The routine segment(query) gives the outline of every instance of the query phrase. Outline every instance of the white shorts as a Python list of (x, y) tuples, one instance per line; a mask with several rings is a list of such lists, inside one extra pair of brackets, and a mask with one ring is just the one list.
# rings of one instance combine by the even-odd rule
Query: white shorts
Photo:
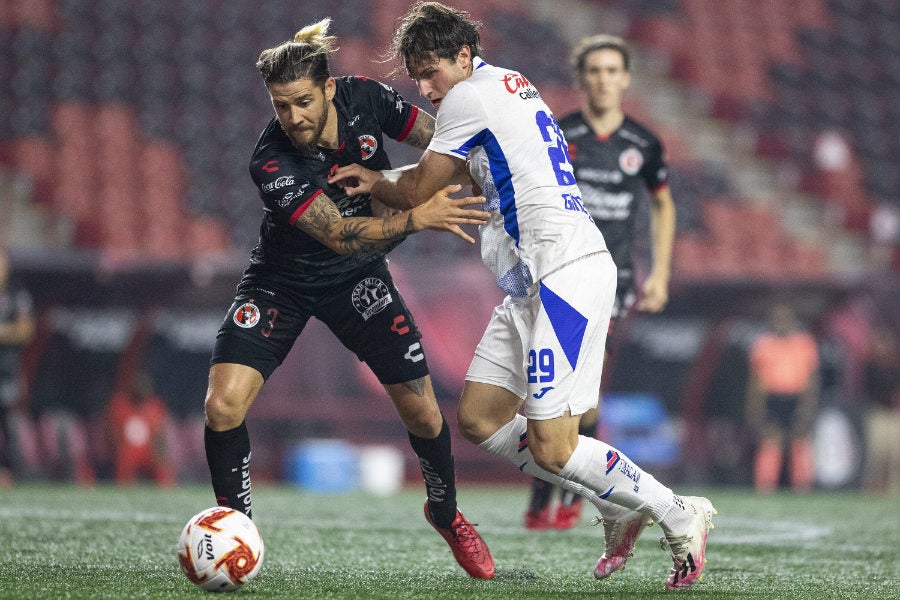
[(497, 306), (478, 346), (466, 376), (467, 381), (491, 384), (504, 388), (524, 399), (525, 415), (528, 419), (545, 420), (561, 416), (567, 411), (575, 417), (597, 406), (598, 402), (606, 340), (616, 287), (616, 269), (609, 252), (601, 252), (581, 258), (551, 273), (534, 286), (534, 291), (529, 297), (521, 298), (506, 297), (501, 305)]

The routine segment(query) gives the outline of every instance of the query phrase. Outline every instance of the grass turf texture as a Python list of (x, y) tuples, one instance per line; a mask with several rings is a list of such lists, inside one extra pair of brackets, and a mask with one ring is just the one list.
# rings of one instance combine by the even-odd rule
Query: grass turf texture
[[(402, 599), (583, 598), (590, 597), (642, 599), (676, 595), (749, 599), (900, 598), (900, 511), (897, 498), (878, 498), (849, 493), (758, 496), (749, 491), (717, 489), (690, 490), (710, 497), (719, 511), (710, 538), (705, 579), (688, 591), (666, 592), (663, 585), (671, 562), (657, 544), (659, 526), (647, 529), (626, 569), (605, 581), (595, 581), (591, 572), (602, 550), (602, 528), (588, 525), (593, 511), (585, 510), (581, 524), (571, 531), (526, 532), (521, 525), (527, 494), (525, 487), (496, 488), (461, 485), (461, 507), (489, 543), (498, 569), (494, 581), (471, 580), (455, 563), (447, 546), (422, 517), (423, 492), (414, 488), (387, 499), (362, 494), (318, 495), (286, 487), (257, 486), (254, 490), (255, 519), (266, 543), (266, 559), (259, 577), (235, 594), (247, 598), (371, 598)], [(209, 594), (193, 586), (179, 571), (175, 545), (182, 526), (193, 514), (212, 504), (212, 493), (203, 485), (166, 490), (146, 486), (123, 490), (111, 486), (83, 489), (60, 485), (21, 485), (0, 493), (0, 598), (69, 598), (73, 599), (198, 598)]]

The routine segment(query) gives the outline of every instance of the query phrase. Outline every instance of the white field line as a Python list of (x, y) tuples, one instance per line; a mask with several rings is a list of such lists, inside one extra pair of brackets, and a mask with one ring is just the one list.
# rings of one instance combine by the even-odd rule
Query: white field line
[(178, 522), (182, 520), (181, 516), (168, 513), (157, 513), (134, 511), (97, 509), (93, 510), (81, 509), (16, 508), (0, 507), (0, 519), (39, 519), (43, 521), (62, 520), (70, 521), (75, 520), (85, 521), (126, 522)]
[[(835, 535), (832, 527), (795, 521), (759, 519), (718, 515), (713, 519), (716, 526), (711, 533), (711, 539), (718, 543), (781, 546), (804, 546)], [(99, 509), (76, 509), (16, 508), (0, 507), (0, 520), (11, 523), (24, 519), (79, 521), (175, 523), (181, 525), (191, 516), (168, 513)], [(325, 519), (321, 517), (309, 518), (299, 515), (294, 518), (279, 518), (277, 523), (310, 529), (352, 528), (353, 519)], [(549, 535), (568, 535), (592, 538), (602, 536), (603, 527), (591, 527), (585, 522), (569, 532), (548, 532)], [(525, 531), (521, 526), (492, 526), (482, 520), (479, 530), (492, 535), (520, 535)], [(404, 520), (392, 523), (391, 529), (414, 531), (424, 526), (414, 519)], [(644, 537), (658, 538), (662, 533), (657, 525), (645, 532)], [(268, 520), (261, 514), (257, 519), (261, 528), (265, 528)]]

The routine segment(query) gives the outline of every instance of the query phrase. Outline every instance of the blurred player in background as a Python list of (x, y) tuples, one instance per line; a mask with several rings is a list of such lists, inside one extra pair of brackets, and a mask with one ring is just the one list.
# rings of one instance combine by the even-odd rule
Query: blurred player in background
[(130, 487), (136, 483), (139, 475), (149, 475), (159, 486), (170, 487), (176, 484), (176, 476), (172, 464), (171, 431), (173, 426), (171, 414), (165, 402), (156, 392), (152, 377), (145, 371), (138, 371), (133, 374), (129, 385), (113, 394), (106, 410), (108, 421), (107, 431), (111, 438), (115, 464), (114, 473), (117, 484)]
[(449, 199), (448, 194), (461, 186), (438, 190), (427, 202), (410, 210), (376, 218), (369, 195), (349, 196), (326, 180), (336, 167), (358, 161), (377, 169), (391, 168), (383, 144), (384, 135), (423, 149), (434, 131), (434, 118), (403, 100), (394, 90), (373, 80), (356, 77), (332, 78), (328, 58), (335, 49), (335, 38), (328, 35), (329, 18), (298, 31), (292, 40), (262, 52), (257, 63), (276, 113), (260, 137), (250, 163), (251, 176), (258, 187), (265, 211), (259, 240), (215, 342), (206, 401), (205, 447), (217, 503), (250, 513), (250, 441), (244, 417), (265, 380), (283, 360), (311, 317), (322, 320), (348, 349), (369, 366), (385, 388), (408, 431), (410, 443), (417, 456), (426, 486), (425, 517), (449, 544), (458, 563), (474, 578), (492, 578), (495, 570), (486, 544), (457, 508), (454, 466), (449, 429), (435, 398), (419, 330), (390, 276), (384, 256), (408, 235), (426, 228), (449, 231), (474, 242), (458, 225), (483, 223), (488, 214), (465, 206), (483, 199)]
[(862, 480), (863, 489), (872, 493), (886, 493), (900, 496), (900, 346), (895, 335), (889, 326), (879, 324), (873, 330), (865, 360), (863, 376), (863, 390), (865, 401), (865, 459)]
[(582, 205), (562, 131), (538, 92), (523, 74), (487, 64), (481, 57), (479, 25), (464, 12), (435, 2), (418, 2), (403, 16), (391, 48), (423, 95), (439, 110), (434, 137), (416, 167), (389, 176), (355, 165), (338, 169), (332, 181), (346, 181), (348, 191), (365, 192), (395, 208), (419, 204), (452, 182), (468, 176), (485, 196), (492, 219), (480, 229), (482, 258), (508, 296), (496, 307), (467, 373), (458, 413), (460, 430), (467, 439), (512, 462), (520, 470), (586, 495), (601, 511), (605, 524), (606, 550), (595, 567), (595, 577), (604, 578), (624, 566), (640, 533), (652, 520), (659, 523), (674, 564), (665, 583), (670, 590), (690, 587), (702, 573), (708, 532), (714, 508), (707, 498), (679, 496), (607, 443), (578, 434), (580, 416), (597, 405), (606, 336), (615, 295), (616, 269), (602, 236)]
[[(675, 206), (669, 189), (667, 168), (661, 143), (655, 135), (622, 111), (623, 96), (630, 83), (631, 53), (623, 39), (614, 36), (598, 35), (582, 39), (573, 50), (571, 62), (584, 102), (583, 109), (565, 116), (559, 122), (567, 141), (569, 154), (585, 207), (602, 233), (618, 270), (617, 285), (606, 349), (611, 349), (617, 323), (634, 306), (636, 297), (634, 264), (632, 255), (639, 202), (648, 194), (650, 199), (651, 269), (643, 283), (636, 307), (640, 311), (660, 312), (667, 303), (675, 225)], [(553, 486), (535, 477), (524, 521), (528, 529), (568, 529), (579, 523), (582, 497), (562, 489), (558, 506), (552, 506)], [(592, 437), (596, 435), (599, 405), (581, 416), (579, 434)]]
[(754, 481), (756, 489), (764, 494), (774, 491), (778, 486), (786, 456), (790, 458), (790, 483), (794, 491), (808, 491), (813, 486), (814, 470), (811, 436), (819, 401), (819, 355), (815, 338), (802, 327), (792, 306), (785, 302), (775, 302), (769, 309), (769, 330), (756, 338), (750, 347), (750, 363), (746, 405), (747, 423), (758, 436), (754, 468)]
[(19, 367), (21, 350), (32, 338), (35, 326), (31, 296), (27, 291), (10, 280), (10, 269), (6, 250), (0, 247), (0, 434), (3, 444), (0, 448), (0, 489), (11, 486), (14, 478), (17, 450), (11, 418), (16, 403), (21, 397), (21, 377)]

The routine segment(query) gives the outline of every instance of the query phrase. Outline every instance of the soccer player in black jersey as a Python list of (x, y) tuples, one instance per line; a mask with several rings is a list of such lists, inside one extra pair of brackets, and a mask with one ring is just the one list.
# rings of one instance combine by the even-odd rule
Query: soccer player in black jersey
[(250, 172), (265, 207), (259, 240), (215, 342), (205, 404), (205, 449), (217, 503), (251, 514), (250, 443), (244, 417), (264, 382), (285, 357), (310, 318), (321, 319), (347, 348), (367, 363), (387, 391), (407, 430), (423, 474), (427, 494), (425, 517), (449, 544), (457, 561), (472, 578), (493, 578), (494, 567), (490, 552), (474, 528), (457, 509), (454, 468), (449, 430), (433, 391), (419, 329), (392, 280), (384, 255), (411, 233), (427, 228), (450, 231), (470, 242), (475, 242), (459, 225), (484, 223), (489, 214), (465, 207), (484, 198), (449, 198), (460, 186), (446, 187), (418, 208), (375, 217), (369, 195), (347, 196), (341, 187), (328, 184), (328, 173), (343, 165), (359, 161), (378, 171), (391, 169), (383, 144), (383, 135), (425, 149), (434, 130), (434, 118), (410, 104), (389, 87), (368, 78), (330, 76), (328, 57), (335, 49), (335, 38), (328, 35), (329, 18), (302, 29), (292, 40), (262, 52), (258, 64), (276, 114), (261, 135), (250, 161)]
[(32, 298), (28, 291), (10, 280), (10, 269), (8, 257), (4, 248), (0, 247), (0, 438), (2, 442), (0, 449), (0, 490), (12, 487), (15, 468), (16, 448), (11, 419), (15, 404), (19, 400), (20, 388), (20, 378), (19, 363), (22, 350), (34, 335), (35, 323)]
[[(636, 307), (641, 311), (660, 312), (667, 304), (672, 248), (675, 229), (675, 208), (668, 186), (667, 166), (659, 139), (646, 128), (622, 112), (622, 98), (630, 83), (630, 50), (621, 38), (603, 35), (584, 38), (575, 47), (572, 54), (572, 66), (585, 103), (583, 109), (564, 116), (559, 122), (565, 136), (584, 205), (601, 231), (618, 269), (617, 295), (612, 314), (610, 334), (607, 338), (607, 350), (611, 347), (616, 322), (635, 305), (636, 294), (632, 253), (636, 216), (640, 203), (648, 194), (650, 199), (652, 269), (643, 283)], [(525, 526), (531, 529), (569, 529), (579, 521), (582, 498), (563, 490), (559, 505), (555, 508), (551, 505), (554, 486), (534, 478), (530, 502), (525, 515)], [(596, 409), (583, 414), (579, 434), (595, 437), (598, 414)]]

